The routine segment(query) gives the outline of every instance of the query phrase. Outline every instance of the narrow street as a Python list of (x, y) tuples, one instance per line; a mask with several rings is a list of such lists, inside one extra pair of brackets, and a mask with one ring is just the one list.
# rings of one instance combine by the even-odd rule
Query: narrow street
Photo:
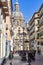
[[(12, 65), (28, 65), (28, 63), (26, 62), (21, 61), (21, 57), (17, 54), (16, 55), (15, 53), (14, 58), (12, 61)], [(36, 55), (36, 60), (31, 62), (31, 65), (43, 65), (43, 55)], [(11, 60), (7, 60), (6, 64), (4, 65), (10, 65)]]
[(43, 55), (36, 55), (36, 60), (34, 62), (32, 61), (31, 65), (43, 65)]
[[(0, 0), (0, 65), (43, 65), (43, 54), (42, 56), (43, 52), (43, 0)], [(41, 55), (36, 54), (36, 55), (35, 57), (35, 53), (37, 53), (37, 52)], [(14, 57), (13, 55), (14, 52)], [(30, 63), (32, 64), (29, 64)]]
[[(27, 62), (23, 62), (21, 61), (21, 57), (17, 54), (15, 54), (13, 60), (12, 61), (12, 65), (26, 65)], [(11, 60), (7, 60), (7, 63), (4, 65), (10, 65)]]

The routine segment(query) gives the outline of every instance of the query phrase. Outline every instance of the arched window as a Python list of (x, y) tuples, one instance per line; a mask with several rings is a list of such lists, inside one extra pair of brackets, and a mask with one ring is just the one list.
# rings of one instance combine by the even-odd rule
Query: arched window
[(20, 26), (18, 29), (18, 33), (20, 33)]
[(6, 24), (6, 30), (8, 30), (8, 24)]

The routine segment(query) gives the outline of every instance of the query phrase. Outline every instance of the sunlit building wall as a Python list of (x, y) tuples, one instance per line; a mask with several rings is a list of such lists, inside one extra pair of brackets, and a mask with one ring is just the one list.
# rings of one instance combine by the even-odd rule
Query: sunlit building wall
[[(7, 48), (9, 48), (10, 42), (9, 43), (10, 39), (10, 17), (11, 13), (10, 9), (11, 5), (11, 1), (9, 0), (0, 0), (0, 63), (1, 63), (3, 59), (7, 56), (8, 56), (9, 52), (8, 53), (7, 55), (7, 50), (8, 51), (10, 50)], [(7, 32), (6, 27), (8, 24), (8, 28), (9, 30)], [(7, 45), (6, 40), (8, 43)], [(8, 33), (8, 38), (7, 36)], [(8, 45), (8, 47), (6, 46)]]
[(30, 37), (29, 36), (30, 40), (31, 48), (34, 47), (37, 51), (39, 47), (40, 50), (42, 54), (43, 52), (43, 4), (42, 4), (39, 10), (37, 11), (39, 12), (35, 12), (31, 19), (29, 23), (29, 29), (30, 31), (29, 35)]

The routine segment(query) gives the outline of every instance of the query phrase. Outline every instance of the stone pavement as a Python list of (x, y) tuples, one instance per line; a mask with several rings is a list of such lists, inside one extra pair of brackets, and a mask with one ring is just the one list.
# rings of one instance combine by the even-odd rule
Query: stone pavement
[(31, 65), (43, 65), (43, 55), (36, 55), (36, 60), (34, 61), (32, 61)]
[[(21, 58), (17, 53), (16, 55), (15, 53), (14, 58), (12, 61), (12, 65), (28, 65), (28, 63), (27, 62), (23, 62), (22, 63)], [(31, 65), (43, 65), (43, 55), (36, 55), (36, 60), (31, 62)], [(4, 65), (10, 65), (11, 60), (7, 60), (6, 64)]]

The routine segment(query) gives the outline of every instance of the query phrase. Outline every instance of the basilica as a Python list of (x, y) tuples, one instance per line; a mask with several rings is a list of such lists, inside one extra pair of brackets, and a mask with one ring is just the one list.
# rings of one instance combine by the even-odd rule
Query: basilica
[(30, 20), (31, 21), (26, 22), (28, 21), (25, 22), (25, 18), (23, 14), (20, 10), (19, 4), (18, 0), (16, 0), (15, 4), (14, 5), (14, 12), (13, 9), (13, 5), (12, 0), (0, 0), (0, 64), (1, 64), (4, 58), (8, 58), (10, 53), (14, 51), (24, 50), (28, 51), (26, 50), (32, 50), (32, 49), (36, 50), (37, 53), (40, 49), (41, 54), (43, 54), (43, 3), (41, 6), (38, 11), (34, 13)]
[[(27, 29), (29, 26), (30, 25), (26, 25), (24, 24), (25, 20), (23, 14), (20, 10), (18, 1), (16, 1), (15, 5), (14, 3), (14, 8), (15, 8), (13, 13), (12, 14), (12, 20), (13, 18), (12, 22), (14, 35), (13, 40), (13, 45), (15, 50), (21, 50), (25, 49), (25, 50), (29, 49), (29, 43), (28, 38), (29, 40), (29, 34), (27, 33), (29, 33)], [(27, 42), (27, 43), (24, 42), (28, 41)]]

